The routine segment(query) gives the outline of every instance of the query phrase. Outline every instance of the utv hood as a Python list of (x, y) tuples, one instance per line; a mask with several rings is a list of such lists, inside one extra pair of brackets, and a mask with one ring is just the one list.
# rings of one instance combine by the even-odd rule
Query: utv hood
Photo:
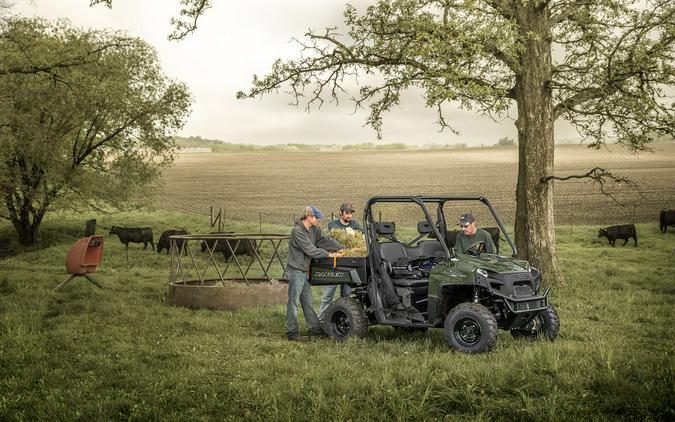
[(466, 270), (472, 270), (476, 268), (480, 268), (489, 272), (504, 274), (530, 272), (530, 267), (527, 261), (506, 257), (484, 253), (477, 256), (466, 254), (460, 255), (456, 258), (459, 259), (458, 266)]

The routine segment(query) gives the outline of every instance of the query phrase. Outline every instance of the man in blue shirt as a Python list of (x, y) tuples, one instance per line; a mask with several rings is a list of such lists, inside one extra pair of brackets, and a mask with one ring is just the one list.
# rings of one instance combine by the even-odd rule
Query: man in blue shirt
[[(327, 226), (329, 231), (332, 230), (343, 230), (350, 229), (362, 232), (364, 228), (353, 218), (355, 210), (352, 204), (347, 201), (340, 206), (340, 213), (338, 218), (329, 222)], [(336, 285), (332, 285), (328, 286), (325, 286), (323, 296), (320, 305), (319, 315), (321, 316), (323, 312), (331, 303), (338, 286)], [(351, 289), (348, 285), (341, 285), (341, 297), (349, 296)]]

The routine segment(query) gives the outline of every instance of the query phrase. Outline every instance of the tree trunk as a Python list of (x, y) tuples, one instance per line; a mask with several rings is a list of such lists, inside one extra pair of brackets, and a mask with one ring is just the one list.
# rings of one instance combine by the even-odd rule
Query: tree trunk
[(551, 284), (564, 282), (556, 253), (553, 206), (553, 181), (542, 183), (540, 178), (552, 175), (554, 170), (554, 123), (552, 97), (549, 85), (551, 78), (551, 46), (549, 32), (549, 11), (547, 7), (538, 7), (530, 2), (526, 2), (518, 9), (518, 19), (524, 48), (519, 70), (516, 75), (516, 99), (518, 110), (517, 126), (519, 145), (519, 165), (516, 195), (517, 205), (515, 227), (515, 241), (520, 256), (542, 271), (545, 281)]
[(37, 210), (34, 209), (32, 204), (24, 198), (23, 203), (19, 206), (13, 202), (15, 198), (11, 193), (6, 195), (6, 203), (9, 214), (9, 218), (17, 233), (19, 242), (23, 245), (28, 246), (34, 244), (37, 239), (37, 234), (48, 206), (44, 205)]

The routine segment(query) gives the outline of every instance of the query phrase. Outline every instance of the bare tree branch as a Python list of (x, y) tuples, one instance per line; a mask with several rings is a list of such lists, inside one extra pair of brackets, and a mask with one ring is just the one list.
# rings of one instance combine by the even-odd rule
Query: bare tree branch
[(620, 206), (624, 207), (627, 205), (618, 201), (611, 193), (606, 190), (606, 184), (609, 182), (614, 183), (619, 185), (624, 184), (635, 190), (640, 197), (644, 198), (644, 195), (640, 191), (637, 182), (627, 178), (615, 175), (612, 173), (600, 167), (595, 167), (588, 172), (582, 175), (571, 175), (563, 177), (557, 176), (547, 176), (540, 179), (540, 183), (546, 183), (553, 180), (563, 181), (575, 179), (591, 179), (594, 185), (598, 184), (601, 192), (610, 198)]
[[(179, 18), (171, 18), (170, 22), (174, 29), (172, 33), (168, 36), (169, 40), (182, 40), (188, 35), (197, 29), (197, 24), (198, 20), (211, 6), (210, 0), (181, 0), (181, 8), (179, 12)], [(113, 0), (90, 0), (90, 7), (101, 4), (112, 9)]]

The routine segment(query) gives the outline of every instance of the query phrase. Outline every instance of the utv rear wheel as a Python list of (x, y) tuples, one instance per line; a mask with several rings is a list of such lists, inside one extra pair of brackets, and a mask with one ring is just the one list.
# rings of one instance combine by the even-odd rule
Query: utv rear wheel
[(497, 333), (497, 325), (494, 315), (485, 307), (477, 303), (462, 303), (450, 310), (445, 320), (444, 327), (444, 336), (448, 346), (457, 350), (467, 353), (481, 353), (486, 352), (493, 348), (496, 343)]
[(322, 326), (325, 332), (332, 338), (338, 341), (343, 341), (352, 336), (361, 337), (367, 332), (368, 326), (368, 322), (363, 305), (358, 300), (348, 297), (340, 297), (325, 309), (322, 315)]
[(515, 328), (510, 330), (513, 337), (517, 339), (524, 339), (533, 340), (540, 336), (552, 342), (559, 335), (560, 325), (560, 319), (553, 305), (549, 304), (547, 308), (534, 314), (530, 320), (520, 328)]

